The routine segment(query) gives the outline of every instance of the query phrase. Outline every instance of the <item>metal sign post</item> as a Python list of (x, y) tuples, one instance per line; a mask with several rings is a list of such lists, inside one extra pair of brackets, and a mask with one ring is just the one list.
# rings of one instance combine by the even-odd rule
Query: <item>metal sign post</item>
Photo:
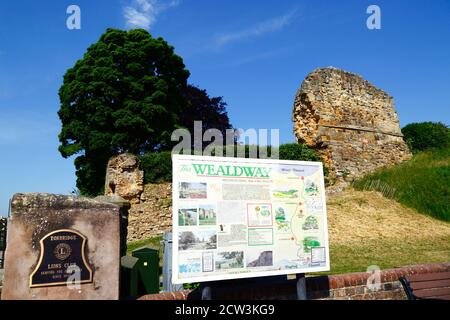
[(305, 274), (303, 273), (301, 274), (297, 274), (297, 281), (296, 285), (297, 293), (297, 300), (307, 300), (306, 285), (306, 281)]
[(172, 280), (172, 232), (164, 232), (162, 243), (163, 247), (163, 291), (168, 292), (179, 291), (183, 289), (183, 285), (173, 284), (171, 280)]
[[(301, 273), (302, 274), (296, 274), (294, 279), (287, 278), (283, 276), (250, 278), (235, 280), (225, 280), (205, 282), (200, 283), (198, 290), (198, 299), (205, 300), (223, 299), (224, 297), (228, 300), (230, 293), (233, 297), (233, 299), (237, 297), (245, 299), (261, 299), (261, 292), (273, 292), (273, 291), (281, 288), (281, 292), (284, 292), (284, 299), (307, 300), (306, 281), (305, 274)], [(286, 291), (290, 292), (286, 297)], [(291, 288), (288, 290), (285, 288)]]

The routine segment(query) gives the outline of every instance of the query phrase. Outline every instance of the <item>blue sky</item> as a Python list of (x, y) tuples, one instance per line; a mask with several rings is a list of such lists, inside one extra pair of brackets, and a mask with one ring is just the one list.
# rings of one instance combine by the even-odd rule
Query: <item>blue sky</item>
[[(154, 36), (163, 36), (183, 58), (191, 74), (190, 82), (208, 90), (209, 94), (223, 96), (229, 105), (228, 110), (233, 126), (241, 128), (280, 128), (281, 142), (293, 142), (291, 115), (294, 96), (304, 77), (315, 68), (333, 66), (357, 73), (393, 95), (402, 126), (415, 121), (440, 121), (450, 124), (450, 1), (441, 0), (429, 1), (322, 1), (140, 0), (112, 0), (30, 1), (16, 0), (0, 2), (0, 215), (7, 214), (9, 198), (16, 192), (36, 192), (69, 193), (75, 186), (73, 159), (63, 159), (57, 150), (60, 125), (56, 112), (59, 108), (58, 90), (65, 72), (108, 27), (127, 29), (137, 27), (147, 28)], [(81, 7), (81, 30), (67, 30), (66, 25), (66, 9), (71, 3)], [(381, 30), (370, 30), (366, 27), (367, 7), (373, 3), (381, 7)]]

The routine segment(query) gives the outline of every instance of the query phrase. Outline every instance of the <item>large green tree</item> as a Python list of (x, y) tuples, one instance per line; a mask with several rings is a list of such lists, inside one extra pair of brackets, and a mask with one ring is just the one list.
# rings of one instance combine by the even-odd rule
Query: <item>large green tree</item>
[(127, 31), (108, 29), (100, 38), (98, 42), (90, 46), (82, 58), (65, 73), (63, 84), (59, 91), (61, 107), (58, 113), (62, 123), (62, 129), (59, 135), (60, 145), (59, 150), (63, 157), (77, 155), (75, 162), (78, 188), (83, 195), (96, 195), (102, 191), (107, 161), (113, 155), (124, 152), (131, 152), (137, 154), (164, 149), (169, 145), (171, 132), (180, 124), (179, 117), (186, 106), (186, 100), (183, 96), (189, 75), (181, 58), (174, 53), (174, 48), (161, 38), (154, 39), (147, 31), (140, 29)]
[[(182, 112), (180, 119), (180, 125), (190, 131), (193, 136), (194, 130), (194, 121), (202, 121), (202, 130), (205, 131), (213, 128), (219, 130), (225, 139), (227, 129), (234, 129), (230, 122), (226, 108), (227, 104), (221, 96), (215, 97), (210, 97), (206, 90), (197, 87), (189, 84), (183, 91), (183, 95), (187, 101), (187, 107)], [(202, 149), (211, 142), (207, 141), (203, 143)], [(192, 147), (194, 147), (193, 140), (192, 142)]]

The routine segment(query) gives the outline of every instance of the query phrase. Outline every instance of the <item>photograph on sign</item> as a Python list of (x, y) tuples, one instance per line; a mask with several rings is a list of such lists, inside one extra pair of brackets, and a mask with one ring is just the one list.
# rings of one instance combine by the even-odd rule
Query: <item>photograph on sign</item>
[(292, 161), (265, 159), (211, 157), (184, 155), (173, 155), (173, 283), (188, 283), (311, 272), (328, 271), (330, 267), (323, 168), (321, 162)]

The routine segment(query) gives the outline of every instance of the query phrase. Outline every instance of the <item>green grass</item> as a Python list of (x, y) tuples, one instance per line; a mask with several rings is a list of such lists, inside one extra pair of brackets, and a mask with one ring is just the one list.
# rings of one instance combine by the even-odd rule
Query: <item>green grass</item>
[[(394, 268), (408, 265), (433, 263), (437, 262), (450, 261), (450, 233), (448, 236), (440, 232), (439, 235), (435, 235), (430, 237), (412, 237), (405, 239), (401, 238), (397, 239), (381, 237), (378, 239), (372, 239), (368, 241), (357, 241), (349, 243), (330, 243), (330, 255), (331, 267), (329, 272), (311, 273), (311, 275), (339, 274), (353, 272), (365, 272), (370, 265), (376, 265), (383, 269)], [(162, 248), (160, 244), (162, 237), (154, 237), (140, 241), (132, 242), (128, 244), (128, 253), (131, 254), (131, 251), (143, 246), (150, 246), (160, 250), (160, 267), (162, 268), (163, 260), (163, 256)], [(185, 288), (194, 288), (195, 284), (185, 285)], [(436, 221), (435, 223), (442, 224), (442, 222)]]
[(395, 268), (407, 265), (426, 264), (446, 261), (450, 261), (450, 237), (442, 237), (444, 238), (425, 239), (409, 243), (401, 241), (387, 240), (383, 240), (371, 241), (370, 243), (350, 245), (336, 245), (330, 244), (330, 258), (331, 266), (330, 271), (326, 274), (339, 274), (353, 272), (365, 272), (370, 265), (376, 265), (383, 269)]
[(374, 190), (382, 192), (386, 196), (392, 198), (399, 202), (420, 212), (445, 221), (450, 221), (450, 209), (449, 205), (450, 193), (450, 149), (428, 151), (416, 154), (411, 160), (397, 166), (386, 169), (382, 169), (353, 183), (356, 190)]
[(146, 239), (127, 243), (127, 254), (130, 255), (133, 250), (143, 247), (148, 246), (156, 249), (160, 249), (160, 259), (162, 259), (162, 250), (160, 242), (162, 241), (162, 236), (157, 236), (159, 237), (153, 237)]
[[(365, 272), (370, 265), (376, 265), (383, 269), (392, 268), (415, 264), (425, 264), (446, 261), (450, 261), (450, 244), (449, 237), (438, 237), (431, 239), (423, 239), (413, 242), (395, 241), (391, 239), (386, 240), (382, 239), (368, 243), (363, 243), (351, 245), (344, 245), (340, 244), (336, 245), (330, 244), (330, 255), (331, 267), (329, 272), (312, 273), (309, 275), (318, 275), (339, 274), (353, 272)], [(162, 272), (162, 249), (159, 244), (163, 237), (155, 237), (144, 240), (128, 243), (128, 252), (140, 247), (148, 245), (155, 248), (160, 248), (160, 272)], [(195, 288), (195, 284), (185, 286), (185, 288)]]

